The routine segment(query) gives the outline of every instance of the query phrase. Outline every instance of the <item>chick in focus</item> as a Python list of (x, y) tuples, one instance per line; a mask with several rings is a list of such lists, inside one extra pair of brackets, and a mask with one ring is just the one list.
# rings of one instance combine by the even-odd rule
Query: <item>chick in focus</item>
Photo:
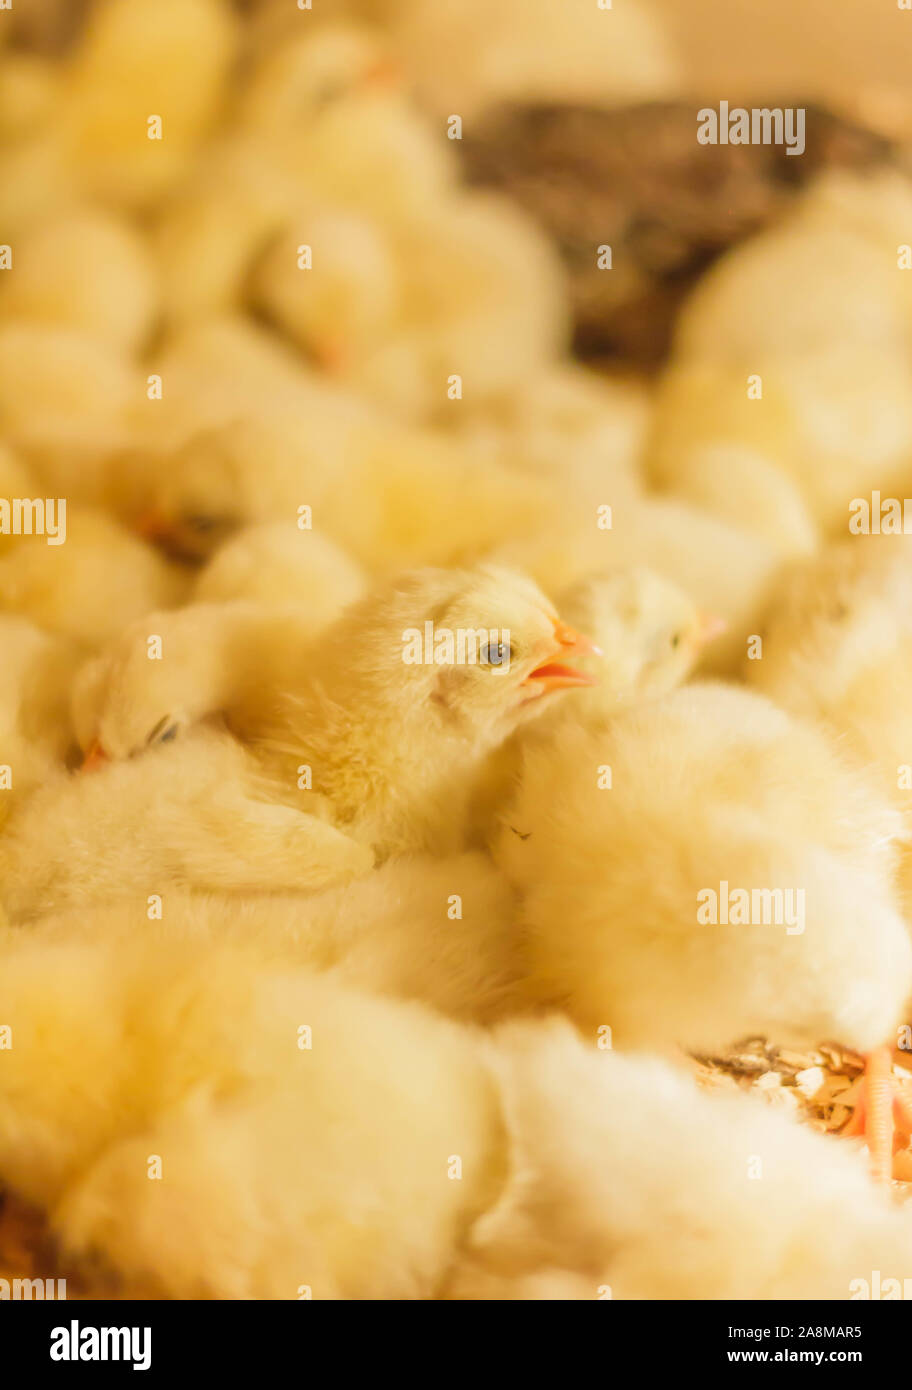
[(163, 637), (163, 659), (150, 676), (144, 632), (128, 635), (88, 681), (84, 715), (76, 718), (80, 739), (99, 756), (128, 757), (143, 748), (151, 730), (172, 723), (179, 708), (186, 724), (215, 711), (223, 712), (232, 731), (255, 749), (279, 796), (304, 810), (315, 797), (327, 800), (335, 825), (382, 856), (415, 849), (460, 849), (467, 805), (485, 758), (522, 723), (544, 711), (556, 691), (595, 683), (595, 678), (565, 664), (564, 658), (590, 649), (592, 644), (562, 623), (549, 600), (525, 576), (483, 565), (472, 571), (418, 570), (370, 593), (310, 644), (296, 642), (292, 613), (226, 604), (219, 627), (203, 617), (206, 633), (193, 609), (174, 617), (175, 646)]

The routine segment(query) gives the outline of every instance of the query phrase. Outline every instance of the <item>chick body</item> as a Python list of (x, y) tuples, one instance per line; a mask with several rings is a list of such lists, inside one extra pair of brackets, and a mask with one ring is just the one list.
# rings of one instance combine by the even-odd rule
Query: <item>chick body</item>
[(827, 738), (747, 691), (711, 685), (692, 685), (621, 716), (601, 728), (564, 727), (549, 746), (530, 747), (517, 797), (509, 809), (496, 856), (524, 897), (521, 913), (531, 994), (567, 1008), (588, 1037), (607, 1024), (621, 1046), (681, 1045), (713, 1053), (747, 1035), (804, 1043), (835, 1037), (865, 1051), (878, 1044), (900, 1018), (912, 987), (912, 949), (893, 886), (902, 822), (862, 775), (835, 752)]

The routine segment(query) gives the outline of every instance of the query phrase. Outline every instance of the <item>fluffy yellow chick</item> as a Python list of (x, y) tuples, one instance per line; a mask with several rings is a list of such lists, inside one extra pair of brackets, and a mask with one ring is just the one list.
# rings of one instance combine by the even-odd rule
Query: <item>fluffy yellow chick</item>
[[(437, 858), (418, 855), (400, 857), (359, 878), (314, 892), (200, 892), (167, 881), (161, 885), (162, 913), (170, 933), (180, 940), (206, 942), (216, 951), (220, 943), (254, 946), (265, 962), (329, 972), (371, 993), (423, 1002), (454, 1019), (487, 1024), (525, 1008), (516, 973), (514, 893), (487, 856), (472, 852)], [(62, 934), (129, 935), (147, 930), (149, 905), (145, 893), (133, 890), (111, 902), (94, 904), (90, 915), (81, 907), (58, 918)]]
[[(912, 689), (912, 662), (909, 655), (910, 615), (912, 608), (912, 542), (902, 535), (856, 536), (825, 551), (816, 561), (788, 569), (771, 597), (769, 609), (742, 672), (747, 682), (802, 718), (823, 724), (844, 748), (850, 749), (876, 780), (881, 794), (903, 813), (907, 829), (912, 827), (912, 734), (909, 727), (906, 693)], [(912, 903), (912, 855), (905, 851), (900, 877), (908, 917)]]
[(19, 319), (72, 326), (127, 352), (137, 350), (149, 336), (156, 310), (156, 291), (150, 258), (140, 237), (125, 220), (101, 211), (82, 209), (63, 213), (31, 228), (15, 248), (12, 269), (0, 279), (0, 320)]
[(396, 248), (407, 273), (401, 319), (371, 355), (346, 373), (345, 380), (383, 407), (407, 417), (443, 417), (448, 410), (458, 411), (464, 399), (482, 402), (511, 388), (556, 358), (569, 344), (569, 320), (564, 272), (556, 252), (546, 237), (509, 201), (490, 194), (466, 194), (448, 201), (429, 204), (421, 217), (396, 230)]
[[(391, 239), (381, 226), (364, 215), (351, 210), (312, 204), (301, 207), (273, 239), (252, 272), (249, 286), (254, 304), (327, 370), (342, 377), (374, 351), (378, 342), (395, 330), (401, 309), (404, 279), (410, 267), (398, 261)], [(310, 264), (301, 266), (302, 247), (309, 247)]]
[(340, 547), (318, 532), (302, 530), (292, 521), (278, 521), (247, 527), (220, 547), (200, 572), (194, 586), (193, 602), (208, 603), (240, 599), (301, 605), (309, 615), (315, 632), (335, 619), (343, 609), (363, 595), (366, 589), (366, 578), (360, 567)]
[(544, 1002), (563, 1003), (589, 1037), (606, 1024), (622, 1046), (675, 1044), (715, 1052), (744, 1036), (763, 1035), (787, 1043), (836, 1038), (865, 1052), (884, 1041), (912, 995), (912, 946), (897, 903), (893, 880), (902, 829), (901, 819), (823, 734), (800, 724), (764, 698), (736, 687), (693, 685), (591, 729), (564, 727), (550, 744), (529, 748), (518, 795), (507, 811), (498, 853), (502, 864), (524, 895), (523, 916), (530, 990)]
[(0, 610), (21, 614), (40, 626), (73, 638), (88, 647), (99, 647), (144, 613), (179, 603), (187, 583), (182, 573), (152, 548), (101, 511), (67, 507), (64, 543), (48, 544), (45, 536), (26, 536), (8, 552), (0, 548)]
[(549, 592), (558, 593), (591, 575), (613, 568), (645, 566), (684, 591), (699, 609), (724, 621), (727, 629), (706, 650), (702, 665), (712, 671), (729, 671), (742, 659), (748, 634), (754, 632), (783, 561), (782, 555), (760, 536), (733, 526), (682, 499), (646, 495), (637, 500), (619, 489), (617, 502), (604, 498), (610, 509), (610, 527), (603, 526), (603, 505), (556, 503), (549, 524), (496, 548), (497, 560), (526, 570)]
[[(49, 1213), (54, 1232), (70, 1260), (94, 1253), (127, 1279), (171, 1296), (190, 1298), (428, 1298), (434, 1295), (472, 1221), (499, 1191), (502, 1134), (497, 1089), (471, 1034), (419, 1008), (377, 1000), (297, 969), (263, 969), (256, 949), (187, 941), (147, 922), (142, 931), (113, 942), (7, 930), (3, 942), (4, 1017), (17, 1040), (0, 1080), (0, 1173), (6, 1186)], [(148, 1154), (160, 1156), (163, 1181), (148, 1181)], [(458, 1157), (462, 1181), (451, 1180)]]
[(700, 443), (672, 458), (670, 450), (662, 450), (658, 467), (653, 470), (655, 481), (666, 484), (670, 492), (704, 509), (710, 514), (757, 535), (785, 556), (811, 555), (820, 543), (820, 529), (814, 520), (798, 485), (774, 459), (740, 443), (710, 442)]
[(665, 27), (652, 4), (638, 0), (615, 6), (611, 13), (586, 0), (566, 0), (558, 9), (547, 0), (501, 0), (493, 7), (480, 0), (411, 0), (394, 8), (390, 30), (398, 52), (424, 103), (445, 119), (454, 111), (469, 119), (488, 107), (502, 102), (569, 101), (607, 105), (667, 96), (679, 82), (679, 64)]
[(410, 565), (459, 563), (485, 553), (495, 542), (548, 520), (552, 491), (471, 447), (450, 439), (443, 431), (395, 424), (349, 412), (331, 397), (308, 413), (299, 407), (239, 411), (223, 425), (192, 434), (179, 449), (163, 452), (158, 469), (149, 469), (148, 503), (137, 523), (142, 533), (179, 558), (200, 560), (247, 523), (283, 519), (329, 536), (369, 570), (385, 575)]
[(771, 597), (768, 611), (757, 630), (761, 641), (741, 668), (745, 680), (800, 717), (823, 722), (877, 772), (882, 794), (912, 814), (912, 792), (904, 790), (903, 769), (909, 757), (909, 731), (903, 692), (912, 689), (912, 660), (907, 652), (912, 610), (912, 542), (900, 535), (870, 536), (858, 535), (828, 548), (814, 561), (788, 568)]
[(367, 871), (374, 861), (370, 850), (329, 825), (318, 797), (311, 798), (308, 814), (267, 799), (270, 789), (240, 745), (222, 731), (200, 727), (172, 745), (173, 731), (166, 726), (153, 731), (142, 758), (108, 764), (89, 775), (61, 776), (44, 784), (13, 809), (0, 842), (0, 897), (11, 922), (31, 921), (50, 912), (121, 898), (144, 901), (148, 912), (170, 885), (224, 891), (313, 890)]
[(464, 438), (468, 438), (518, 470), (552, 484), (557, 501), (615, 504), (620, 497), (636, 496), (641, 487), (640, 462), (650, 418), (650, 396), (642, 384), (610, 379), (578, 365), (560, 362), (530, 374), (501, 395), (478, 404), (466, 399), (464, 412), (437, 417)]
[(676, 326), (674, 350), (679, 360), (742, 363), (821, 350), (838, 338), (860, 351), (862, 346), (904, 352), (908, 349), (907, 315), (897, 293), (896, 254), (889, 258), (829, 208), (818, 211), (816, 202), (801, 205), (789, 219), (741, 243), (721, 258), (703, 275), (681, 312)]
[[(324, 976), (265, 961), (258, 946), (188, 940), (162, 922), (116, 931), (88, 915), (79, 933), (68, 919), (0, 936), (6, 1017), (16, 1040), (0, 1076), (0, 1175), (11, 1190), (46, 1213), (66, 1261), (95, 1260), (130, 1283), (179, 1298), (404, 1298), (845, 1297), (869, 1269), (903, 1278), (911, 1223), (869, 1185), (854, 1158), (746, 1097), (709, 1098), (657, 1061), (606, 1056), (586, 1047), (565, 1023), (515, 1025), (484, 1047), (475, 1033), (417, 1007), (369, 997)], [(681, 1180), (669, 1185), (665, 1158), (650, 1159), (657, 1130), (669, 1134)], [(162, 1181), (148, 1181), (150, 1154), (161, 1162)], [(765, 1181), (751, 1181), (760, 1158)]]
[(428, 202), (437, 203), (455, 184), (455, 155), (444, 133), (436, 130), (399, 89), (388, 48), (370, 30), (342, 22), (315, 30), (305, 24), (270, 48), (254, 68), (240, 100), (239, 118), (242, 128), (268, 146), (271, 159), (295, 177), (304, 193), (386, 221), (419, 216)]
[(152, 8), (143, 0), (110, 0), (94, 8), (69, 62), (60, 116), (70, 159), (86, 191), (107, 201), (145, 207), (164, 195), (187, 169), (188, 161), (217, 118), (236, 51), (237, 26), (226, 0), (162, 0)]
[(4, 657), (0, 666), (0, 827), (4, 823), (12, 807), (26, 793), (59, 771), (76, 743), (69, 714), (69, 689), (78, 657), (72, 643), (42, 631), (20, 617), (0, 616), (0, 651)]
[(594, 687), (577, 691), (572, 702), (560, 704), (530, 725), (524, 726), (490, 757), (470, 815), (477, 836), (486, 843), (499, 828), (499, 819), (514, 790), (529, 741), (547, 743), (564, 722), (585, 722), (616, 714), (627, 705), (665, 693), (681, 683), (695, 665), (706, 643), (717, 637), (725, 624), (699, 611), (684, 591), (644, 567), (630, 567), (591, 576), (559, 595), (560, 613), (594, 640), (595, 650), (579, 658), (578, 665), (598, 680)]
[[(500, 1076), (509, 1131), (509, 1173), (499, 1202), (476, 1222), (447, 1286), (447, 1297), (466, 1299), (847, 1299), (862, 1290), (876, 1268), (901, 1281), (909, 1264), (910, 1220), (870, 1183), (856, 1156), (747, 1096), (699, 1093), (689, 1078), (655, 1058), (622, 1056), (584, 1046), (566, 1025), (551, 1023), (499, 1029), (492, 1063)], [(674, 1155), (674, 1181), (669, 1181), (669, 1153)]]
[(248, 288), (247, 281), (259, 257), (285, 224), (302, 195), (293, 180), (270, 162), (268, 144), (236, 135), (210, 148), (195, 169), (191, 186), (183, 186), (179, 195), (165, 203), (152, 235), (151, 244), (160, 278), (165, 318), (170, 325), (192, 323), (206, 316), (241, 309)]
[[(907, 361), (893, 346), (865, 343), (864, 349), (837, 336), (832, 343), (813, 351), (752, 355), (739, 362), (682, 362), (669, 370), (658, 394), (649, 465), (666, 486), (673, 486), (678, 472), (687, 475), (689, 456), (710, 446), (760, 454), (777, 465), (796, 483), (814, 522), (825, 531), (843, 530), (850, 499), (877, 486), (886, 492), (903, 481), (912, 453), (912, 409)], [(744, 504), (747, 519), (758, 485), (750, 479), (751, 494)], [(734, 487), (739, 485), (738, 468), (734, 466)], [(762, 388), (762, 398), (747, 394)]]
[(421, 570), (407, 574), (355, 604), (313, 642), (298, 641), (293, 611), (225, 604), (221, 616), (189, 610), (175, 615), (162, 637), (162, 660), (148, 661), (146, 624), (128, 634), (91, 671), (76, 720), (80, 740), (97, 754), (123, 759), (142, 749), (156, 729), (181, 727), (217, 710), (225, 712), (232, 731), (256, 745), (268, 763), (276, 794), (303, 809), (325, 802), (336, 825), (383, 856), (407, 850), (460, 848), (466, 804), (486, 756), (524, 721), (544, 711), (553, 692), (594, 682), (594, 678), (565, 665), (562, 659), (592, 645), (560, 621), (550, 601), (524, 576), (492, 566), (470, 571)]

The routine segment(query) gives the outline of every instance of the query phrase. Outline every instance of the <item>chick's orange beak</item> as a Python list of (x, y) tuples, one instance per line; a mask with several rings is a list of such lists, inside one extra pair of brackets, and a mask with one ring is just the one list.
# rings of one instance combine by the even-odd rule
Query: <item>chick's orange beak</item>
[(168, 518), (160, 511), (153, 509), (149, 509), (138, 516), (133, 523), (133, 531), (140, 537), (153, 543), (169, 539), (171, 535), (171, 525)]
[(725, 619), (717, 615), (701, 612), (698, 615), (698, 624), (696, 630), (696, 642), (700, 648), (724, 633), (728, 625)]
[(99, 741), (95, 738), (92, 742), (86, 752), (80, 770), (84, 772), (94, 770), (101, 766), (108, 761), (108, 757)]
[(563, 664), (559, 659), (565, 655), (601, 655), (600, 649), (587, 637), (557, 619), (552, 619), (559, 650), (549, 660), (535, 668), (521, 684), (525, 686), (534, 683), (542, 687), (541, 693), (576, 686), (592, 686), (598, 684), (597, 677)]

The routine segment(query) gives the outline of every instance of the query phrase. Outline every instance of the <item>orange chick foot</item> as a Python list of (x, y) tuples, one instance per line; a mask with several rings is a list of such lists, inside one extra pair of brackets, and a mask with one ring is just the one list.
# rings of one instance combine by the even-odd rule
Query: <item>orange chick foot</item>
[(854, 1114), (841, 1134), (848, 1137), (858, 1136), (864, 1138), (869, 1151), (872, 1176), (879, 1182), (887, 1183), (892, 1175), (894, 1150), (905, 1146), (912, 1134), (912, 1099), (893, 1076), (891, 1051), (884, 1046), (869, 1054)]

